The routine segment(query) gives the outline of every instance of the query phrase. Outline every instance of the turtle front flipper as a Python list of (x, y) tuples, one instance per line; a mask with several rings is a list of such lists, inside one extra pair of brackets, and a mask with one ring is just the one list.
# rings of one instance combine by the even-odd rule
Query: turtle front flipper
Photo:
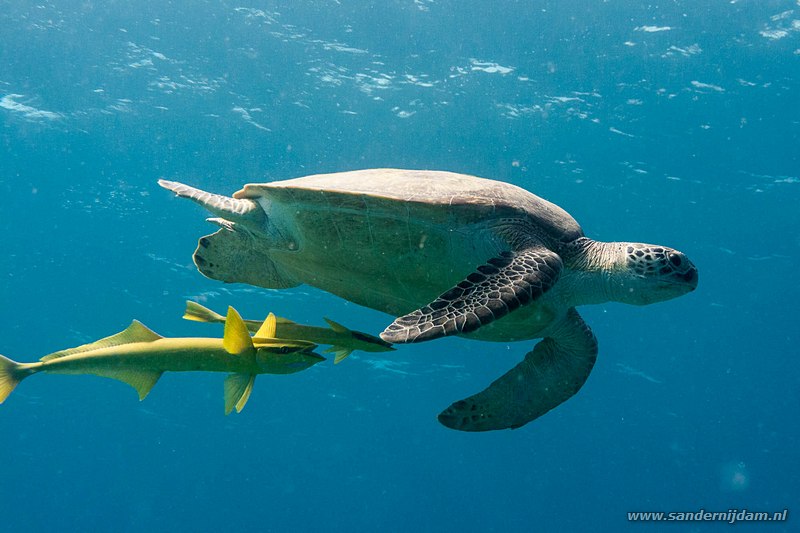
[(521, 250), (505, 252), (481, 266), (465, 279), (424, 307), (398, 318), (381, 333), (381, 339), (393, 343), (403, 343), (418, 342), (455, 334), (468, 333), (504, 316), (514, 310), (537, 299), (555, 283), (559, 276), (562, 265), (560, 257), (550, 250), (543, 247), (532, 247)]
[(495, 381), (485, 390), (468, 398), (455, 402), (438, 416), (439, 422), (452, 429), (467, 431), (483, 431), (518, 428), (542, 415), (572, 397), (585, 383), (595, 362), (597, 353), (597, 342), (589, 327), (585, 324), (575, 309), (571, 307), (564, 319), (552, 326), (546, 337), (533, 348), (517, 366)]

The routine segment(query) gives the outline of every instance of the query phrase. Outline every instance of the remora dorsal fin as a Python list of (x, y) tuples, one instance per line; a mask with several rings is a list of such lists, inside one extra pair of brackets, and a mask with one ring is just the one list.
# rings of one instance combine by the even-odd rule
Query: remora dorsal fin
[(277, 321), (275, 316), (273, 313), (269, 313), (269, 314), (261, 326), (256, 333), (255, 337), (271, 339), (276, 337)]
[(251, 394), (255, 378), (255, 374), (247, 374), (240, 373), (236, 374), (230, 374), (225, 378), (224, 387), (225, 413), (227, 415), (231, 413), (234, 407), (235, 407), (238, 414), (244, 408)]
[(339, 333), (348, 333), (351, 331), (350, 330), (342, 325), (327, 318), (323, 318), (329, 325), (334, 332)]
[(225, 323), (223, 342), (223, 346), (226, 351), (233, 355), (238, 355), (254, 348), (253, 342), (248, 330), (243, 320), (239, 314), (233, 307), (229, 307)]
[(56, 352), (45, 356), (39, 360), (43, 362), (74, 354), (105, 348), (127, 344), (142, 342), (151, 342), (164, 338), (152, 331), (137, 320), (133, 320), (131, 324), (126, 329), (119, 333), (102, 339), (95, 342)]

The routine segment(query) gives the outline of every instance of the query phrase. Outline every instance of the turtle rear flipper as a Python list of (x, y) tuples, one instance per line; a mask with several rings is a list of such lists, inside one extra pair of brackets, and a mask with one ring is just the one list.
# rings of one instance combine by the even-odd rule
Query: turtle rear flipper
[(245, 283), (266, 288), (277, 289), (294, 287), (300, 284), (282, 271), (269, 256), (266, 250), (245, 231), (237, 231), (232, 228), (225, 227), (213, 234), (202, 237), (198, 242), (198, 246), (193, 257), (198, 270), (207, 277), (225, 282)]
[(504, 252), (481, 267), (455, 286), (424, 307), (398, 318), (381, 333), (381, 339), (393, 343), (405, 343), (425, 341), (449, 335), (468, 333), (504, 316), (510, 312), (537, 299), (554, 285), (559, 276), (562, 265), (560, 257), (549, 249), (537, 246), (515, 251)]
[(494, 382), (485, 390), (466, 399), (455, 402), (438, 416), (439, 422), (452, 429), (467, 431), (483, 431), (518, 428), (556, 407), (574, 395), (582, 387), (589, 375), (596, 360), (597, 346), (595, 337), (574, 308), (571, 308), (564, 319), (553, 327), (549, 334), (528, 353), (523, 361)]

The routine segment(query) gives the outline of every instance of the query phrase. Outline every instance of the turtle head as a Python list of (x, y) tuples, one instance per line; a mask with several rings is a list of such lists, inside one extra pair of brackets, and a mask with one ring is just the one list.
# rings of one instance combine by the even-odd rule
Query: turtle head
[(635, 305), (645, 305), (678, 297), (694, 290), (698, 282), (698, 272), (696, 267), (683, 253), (668, 247), (637, 243), (612, 243), (618, 246), (616, 257), (618, 268), (612, 277), (614, 300)]

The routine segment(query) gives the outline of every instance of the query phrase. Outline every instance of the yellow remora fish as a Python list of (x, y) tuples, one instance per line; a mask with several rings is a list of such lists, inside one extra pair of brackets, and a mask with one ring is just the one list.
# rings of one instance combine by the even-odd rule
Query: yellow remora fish
[(249, 398), (257, 374), (291, 374), (305, 369), (325, 359), (312, 352), (317, 345), (303, 340), (288, 340), (275, 338), (276, 318), (271, 313), (257, 331), (255, 337), (251, 337), (240, 315), (230, 306), (226, 319), (223, 338), (163, 338), (136, 320), (122, 332), (92, 343), (50, 354), (35, 363), (18, 363), (0, 355), (0, 404), (4, 401), (22, 379), (39, 372), (62, 374), (92, 374), (119, 380), (132, 386), (143, 401), (164, 371), (197, 371), (228, 372), (224, 385), (225, 413), (229, 414), (235, 408), (240, 413)]
[[(392, 346), (378, 337), (349, 329), (329, 319), (323, 319), (328, 323), (330, 328), (302, 325), (281, 317), (276, 317), (277, 324), (276, 335), (284, 339), (303, 339), (319, 344), (330, 344), (330, 348), (326, 349), (323, 353), (335, 353), (334, 364), (338, 363), (348, 356), (352, 351), (359, 350), (370, 352), (394, 351)], [(225, 317), (193, 301), (187, 301), (184, 319), (202, 322), (225, 322)], [(245, 323), (250, 331), (256, 332), (262, 323), (245, 319)]]

